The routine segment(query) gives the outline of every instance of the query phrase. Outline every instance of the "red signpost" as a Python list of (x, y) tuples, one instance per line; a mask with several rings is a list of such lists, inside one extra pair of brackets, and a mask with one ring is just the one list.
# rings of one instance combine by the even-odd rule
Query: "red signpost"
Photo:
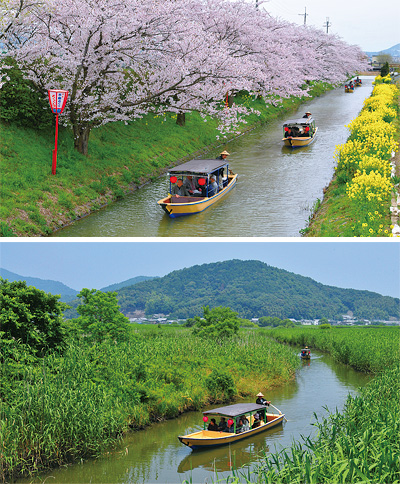
[(65, 107), (68, 95), (68, 91), (62, 90), (48, 90), (49, 100), (52, 111), (56, 116), (55, 142), (55, 149), (53, 150), (52, 165), (52, 174), (54, 175), (56, 174), (57, 154), (58, 130), (58, 115), (62, 113)]

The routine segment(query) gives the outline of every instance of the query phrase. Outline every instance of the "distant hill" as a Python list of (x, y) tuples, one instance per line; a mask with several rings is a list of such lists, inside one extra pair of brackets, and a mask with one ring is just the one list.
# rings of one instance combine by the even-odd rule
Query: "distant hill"
[(22, 276), (18, 274), (14, 273), (0, 267), (0, 275), (3, 279), (7, 279), (11, 282), (16, 281), (26, 281), (28, 286), (33, 286), (48, 293), (55, 295), (60, 295), (63, 302), (69, 302), (75, 299), (78, 293), (79, 292), (71, 288), (60, 282), (52, 280), (46, 280), (38, 278), (26, 276)]
[(146, 314), (163, 313), (175, 318), (185, 318), (202, 314), (202, 306), (209, 305), (210, 307), (227, 306), (238, 312), (241, 317), (248, 318), (266, 316), (276, 316), (281, 318), (310, 319), (325, 317), (340, 320), (342, 315), (351, 311), (357, 318), (378, 319), (400, 318), (400, 299), (380, 295), (374, 292), (339, 288), (321, 284), (312, 279), (270, 266), (259, 261), (247, 261), (233, 260), (229, 261), (194, 266), (173, 272), (163, 277), (143, 282), (117, 290), (122, 312), (126, 314), (139, 310), (145, 310)]
[(372, 55), (384, 54), (388, 54), (392, 56), (394, 58), (400, 58), (400, 43), (382, 51), (372, 52), (364, 52), (370, 57), (374, 56)]
[(137, 283), (153, 279), (156, 277), (144, 276), (138, 276), (133, 278), (132, 278), (125, 281), (107, 286), (101, 289), (101, 291), (106, 292), (112, 291), (113, 292), (123, 288), (124, 287), (131, 286), (137, 284)]

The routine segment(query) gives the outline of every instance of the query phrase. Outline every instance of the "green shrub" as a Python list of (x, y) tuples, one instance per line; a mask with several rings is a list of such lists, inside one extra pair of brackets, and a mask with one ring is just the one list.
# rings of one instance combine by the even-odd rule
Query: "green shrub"
[(211, 373), (205, 380), (206, 388), (210, 393), (210, 397), (215, 401), (227, 401), (231, 399), (236, 393), (236, 389), (234, 381), (231, 375), (221, 370), (214, 369)]

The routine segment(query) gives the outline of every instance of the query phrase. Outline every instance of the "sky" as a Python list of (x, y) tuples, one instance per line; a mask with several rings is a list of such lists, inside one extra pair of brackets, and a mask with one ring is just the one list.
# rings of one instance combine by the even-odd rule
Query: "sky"
[(98, 289), (138, 276), (163, 276), (174, 270), (201, 264), (235, 259), (246, 260), (258, 260), (273, 266), (311, 278), (324, 284), (340, 287), (374, 291), (380, 294), (395, 297), (400, 297), (400, 244), (391, 238), (384, 242), (366, 241), (319, 241), (315, 240), (289, 241), (235, 240), (227, 241), (223, 239), (178, 241), (171, 239), (161, 241), (154, 239), (147, 241), (109, 241), (105, 239), (78, 241), (47, 241), (34, 239), (27, 242), (22, 239), (16, 241), (5, 241), (0, 243), (0, 267), (23, 276), (29, 276), (60, 281), (77, 291), (85, 287)]
[[(306, 19), (307, 25), (312, 25), (326, 31), (326, 21), (328, 16), (330, 25), (328, 32), (338, 34), (346, 43), (359, 45), (363, 51), (381, 51), (400, 43), (400, 0), (386, 0), (381, 4), (375, 0), (350, 1), (340, 0), (323, 1), (325, 0), (305, 0), (301, 1), (289, 0), (267, 0), (260, 6), (272, 15), (294, 23), (304, 24), (304, 14), (306, 9), (307, 15)], [(257, 0), (246, 0), (250, 3)]]

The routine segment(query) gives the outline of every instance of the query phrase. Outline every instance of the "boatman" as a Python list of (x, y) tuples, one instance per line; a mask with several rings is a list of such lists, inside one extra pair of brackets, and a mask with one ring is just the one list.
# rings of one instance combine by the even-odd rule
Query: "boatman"
[(303, 117), (304, 118), (308, 118), (312, 115), (311, 112), (307, 111)]
[(256, 404), (261, 405), (270, 406), (268, 405), (272, 402), (268, 401), (267, 401), (263, 398), (264, 396), (260, 391), (257, 395), (257, 397)]
[(220, 155), (215, 159), (218, 159), (225, 160), (230, 154), (225, 150), (220, 153)]

